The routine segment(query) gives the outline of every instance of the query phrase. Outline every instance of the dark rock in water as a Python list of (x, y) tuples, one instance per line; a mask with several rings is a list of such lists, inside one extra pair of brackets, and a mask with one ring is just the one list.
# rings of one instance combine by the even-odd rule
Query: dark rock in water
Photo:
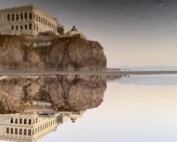
[(51, 45), (43, 47), (42, 46), (35, 48), (33, 47), (34, 43), (39, 45), (43, 45), (46, 40), (40, 39), (30, 39), (20, 36), (0, 35), (0, 69), (25, 70), (53, 70), (70, 69), (74, 70), (79, 68), (83, 69), (87, 69), (98, 70), (106, 68), (106, 58), (103, 51), (103, 47), (99, 43), (95, 41), (90, 41), (82, 38), (76, 37), (69, 37), (61, 38), (57, 37), (49, 40), (53, 44)]
[(12, 77), (1, 76), (0, 83), (0, 105), (3, 106), (0, 111), (0, 113), (6, 112), (24, 112), (26, 108), (25, 102), (42, 101), (50, 102), (52, 104), (51, 108), (56, 111), (83, 111), (89, 109), (94, 108), (98, 106), (102, 103), (104, 95), (106, 88), (106, 78), (96, 76), (88, 77), (81, 77), (77, 75), (73, 76), (62, 76), (58, 75), (57, 76), (53, 76), (19, 77), (16, 76)]

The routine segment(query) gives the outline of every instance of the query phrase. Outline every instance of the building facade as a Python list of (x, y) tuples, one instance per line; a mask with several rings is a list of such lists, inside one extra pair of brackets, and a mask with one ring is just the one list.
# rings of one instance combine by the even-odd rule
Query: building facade
[(2, 9), (0, 11), (0, 33), (3, 34), (7, 34), (18, 35), (22, 34), (29, 35), (37, 35), (42, 32), (51, 32), (55, 34), (57, 34), (57, 30), (59, 25), (58, 20), (50, 15), (46, 12), (37, 7), (35, 7), (32, 5), (24, 5), (26, 6), (17, 7)]
[(50, 113), (44, 115), (40, 115), (36, 113), (21, 113), (23, 114), (18, 113), (14, 114), (10, 114), (0, 115), (0, 139), (9, 141), (28, 142), (35, 142), (41, 138), (52, 132), (56, 130), (58, 125), (62, 124), (69, 120), (70, 120), (74, 123), (77, 119), (82, 117), (84, 112), (84, 111), (73, 112), (69, 112), (63, 111), (65, 112), (60, 112), (52, 114)]
[(71, 112), (63, 111), (65, 112), (60, 112), (58, 113), (57, 122), (61, 124), (65, 123), (66, 121), (71, 120), (74, 124), (77, 119), (82, 117), (84, 112), (86, 111)]
[(56, 115), (46, 116), (40, 116), (36, 114), (6, 114), (8, 115), (4, 115), (0, 116), (0, 139), (13, 141), (28, 142), (34, 142), (51, 132), (56, 130), (57, 128), (57, 117)]

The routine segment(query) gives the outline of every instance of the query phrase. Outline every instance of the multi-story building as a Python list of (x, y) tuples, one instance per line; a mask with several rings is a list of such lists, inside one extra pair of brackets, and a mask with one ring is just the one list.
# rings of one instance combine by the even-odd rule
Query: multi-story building
[(55, 34), (57, 34), (57, 30), (59, 25), (58, 20), (50, 15), (46, 12), (39, 8), (32, 5), (24, 5), (26, 6), (17, 7), (2, 9), (0, 11), (0, 33), (3, 34), (9, 34), (18, 35), (22, 34), (33, 35), (37, 35), (42, 32), (51, 32)]
[(0, 115), (0, 139), (10, 141), (29, 142), (35, 142), (41, 138), (52, 132), (56, 130), (58, 125), (61, 124), (65, 123), (66, 121), (70, 120), (74, 123), (78, 118), (82, 117), (84, 111), (81, 111), (77, 112), (59, 112), (54, 114), (50, 113), (43, 115), (29, 113), (19, 114), (21, 113), (11, 114)]
[(34, 142), (51, 132), (56, 130), (58, 124), (57, 121), (57, 116), (55, 115), (42, 116), (35, 114), (6, 114), (8, 115), (4, 115), (0, 116), (0, 139), (13, 141), (28, 142)]

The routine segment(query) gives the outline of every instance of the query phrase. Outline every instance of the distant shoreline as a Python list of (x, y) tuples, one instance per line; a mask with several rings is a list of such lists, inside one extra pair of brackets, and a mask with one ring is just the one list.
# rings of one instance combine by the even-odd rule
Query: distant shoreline
[(163, 75), (172, 74), (177, 75), (177, 71), (122, 71), (119, 69), (106, 69), (108, 70), (94, 71), (27, 71), (11, 70), (0, 70), (0, 75), (3, 76), (35, 76), (52, 75), (84, 75), (89, 76), (93, 75), (104, 76), (114, 76), (121, 75), (119, 76), (134, 75)]

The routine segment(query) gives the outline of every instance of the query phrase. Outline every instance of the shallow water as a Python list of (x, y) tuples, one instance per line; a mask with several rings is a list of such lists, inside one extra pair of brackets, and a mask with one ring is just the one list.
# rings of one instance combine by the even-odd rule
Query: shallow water
[(91, 141), (96, 142), (100, 141), (105, 142), (118, 142), (116, 141), (125, 142), (176, 142), (177, 138), (177, 98), (177, 75), (150, 75), (148, 76), (129, 76), (129, 78), (123, 78), (107, 82), (107, 88), (104, 94), (103, 102), (99, 106), (92, 109), (88, 109), (84, 111), (80, 117), (74, 123), (70, 120), (67, 121), (58, 125), (56, 131), (52, 132), (39, 140), (39, 142), (58, 141), (63, 141), (68, 142), (72, 141), (76, 142), (89, 142)]

